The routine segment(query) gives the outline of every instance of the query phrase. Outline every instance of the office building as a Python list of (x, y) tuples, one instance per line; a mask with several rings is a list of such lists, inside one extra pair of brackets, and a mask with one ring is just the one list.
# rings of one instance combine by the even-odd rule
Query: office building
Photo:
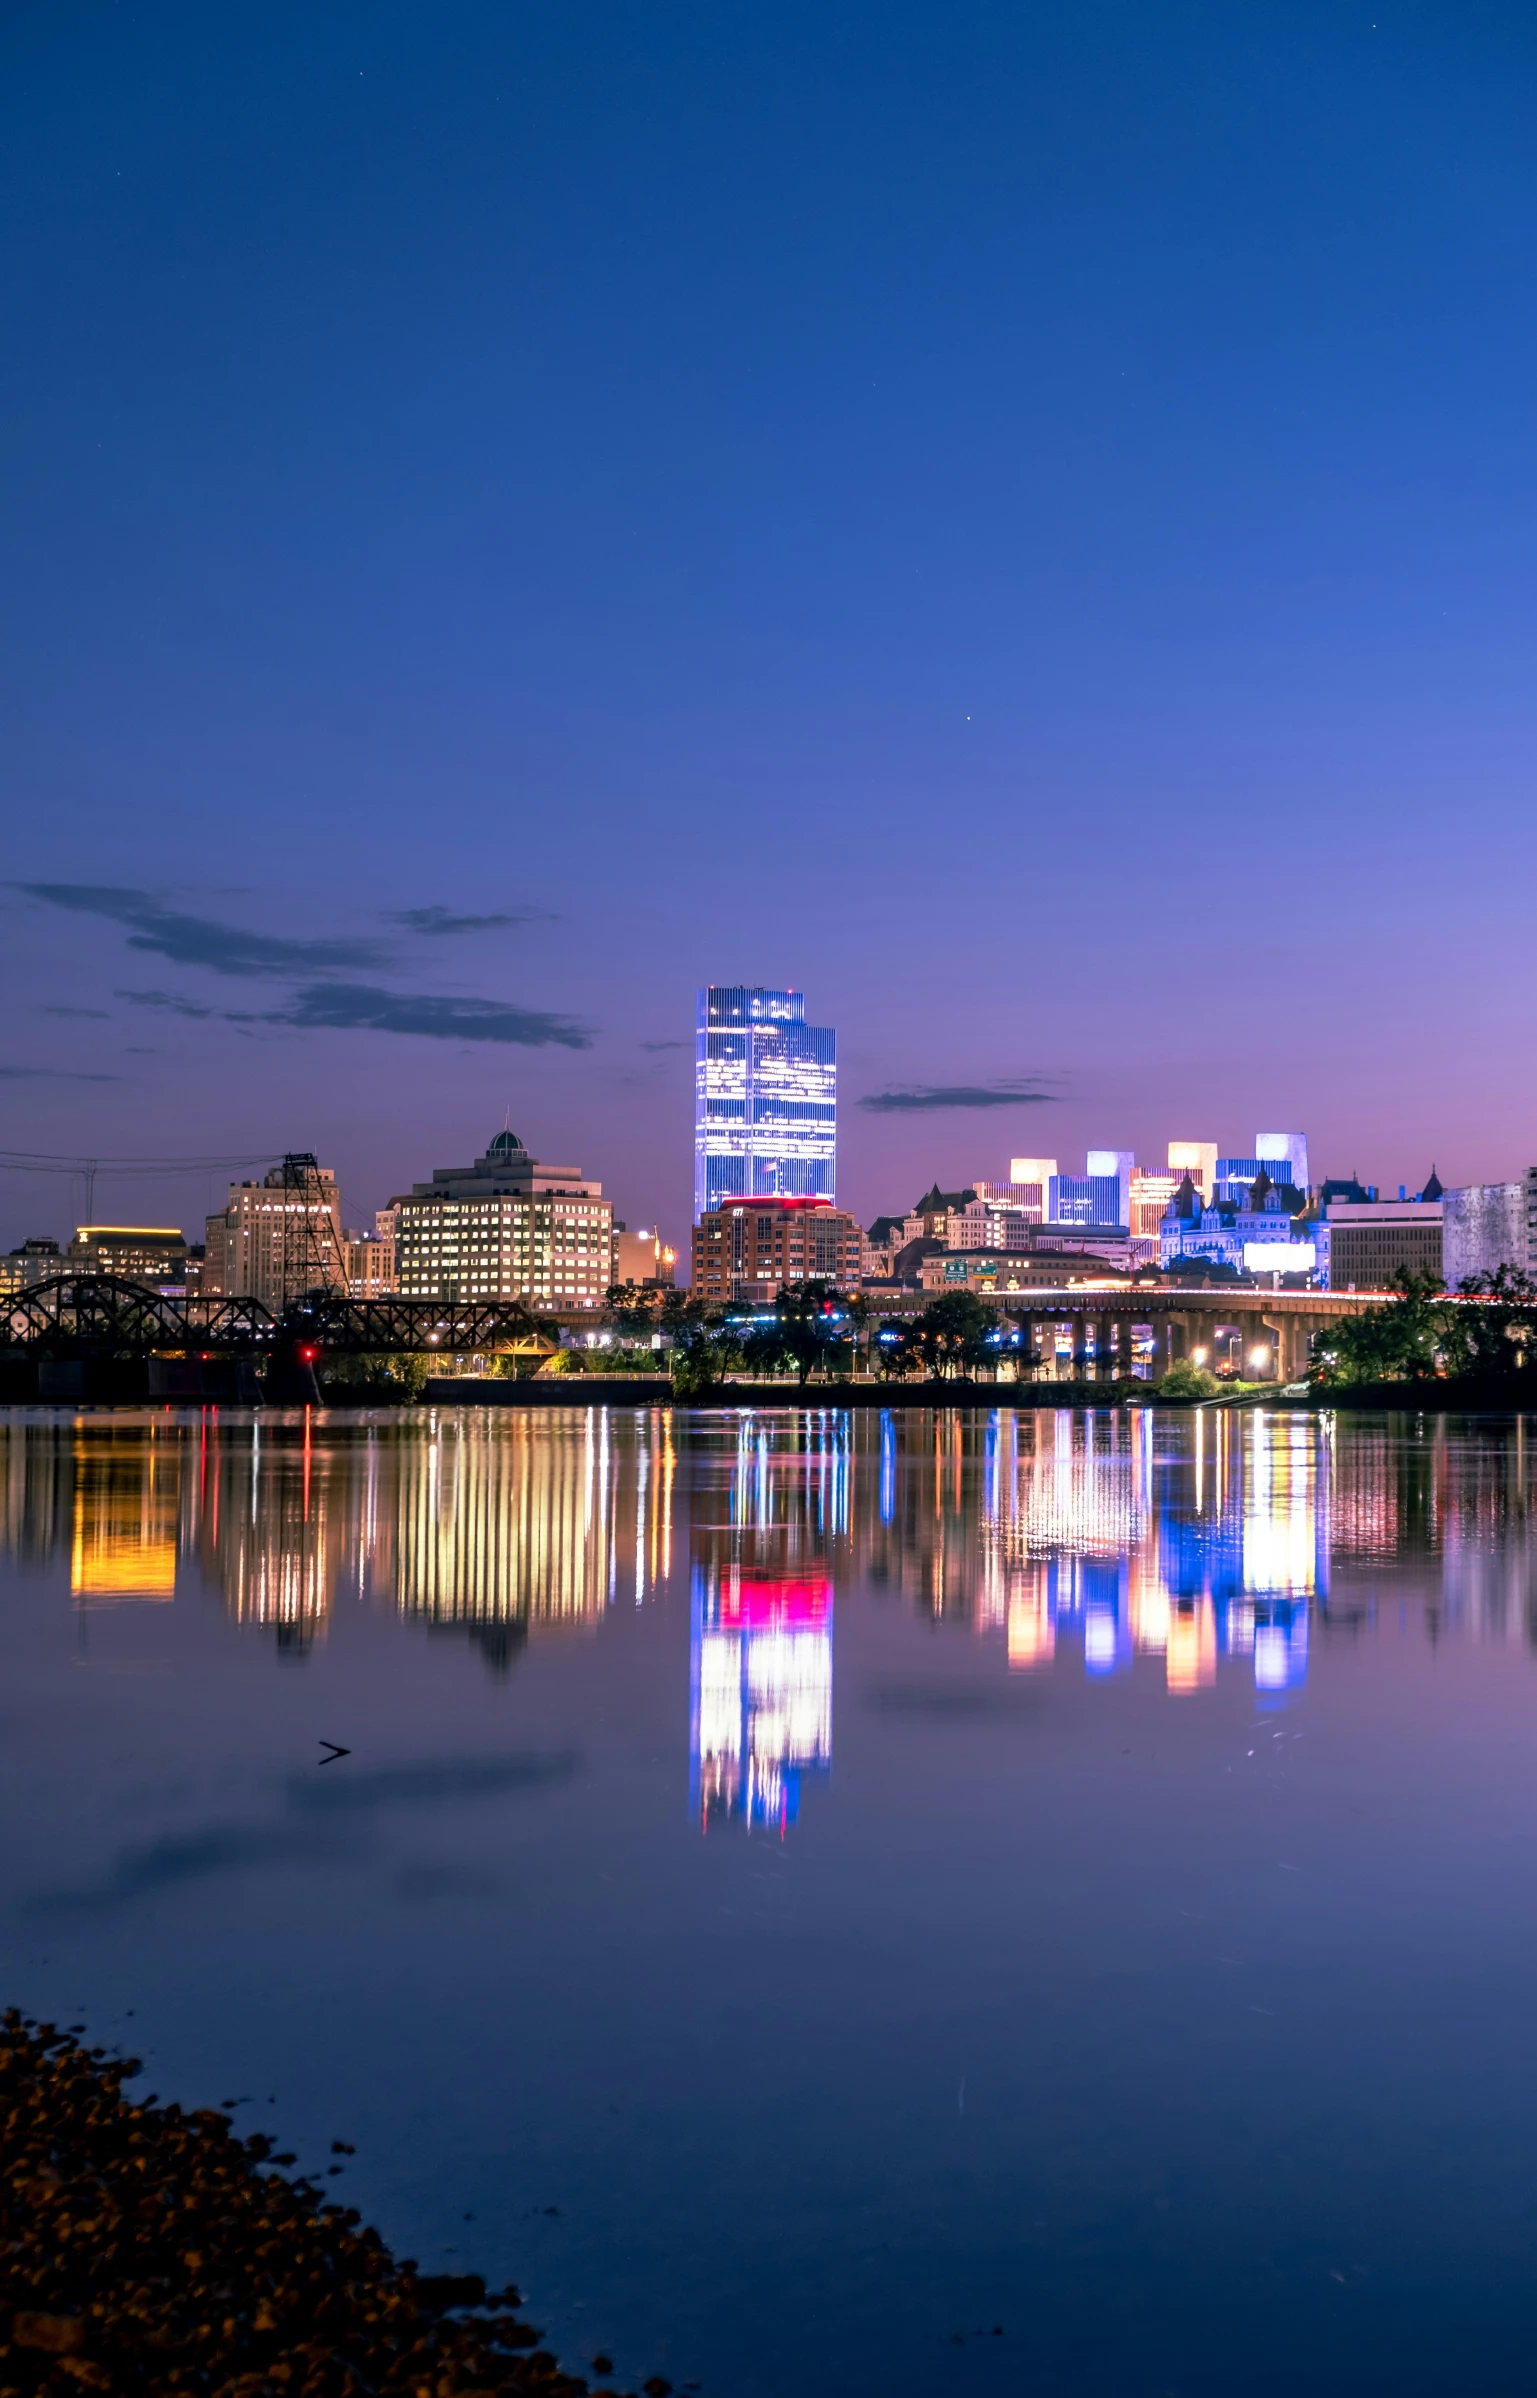
[(1179, 1187), (1182, 1175), (1174, 1172), (1161, 1173), (1146, 1169), (1134, 1169), (1129, 1180), (1127, 1228), (1135, 1240), (1150, 1240), (1156, 1246), (1163, 1216)]
[(1444, 1191), (1442, 1198), (1443, 1234), (1443, 1275), (1448, 1288), (1455, 1291), (1472, 1279), (1495, 1273), (1502, 1265), (1530, 1275), (1537, 1274), (1537, 1167), (1532, 1167), (1521, 1180)]
[(35, 1237), (26, 1240), (12, 1251), (0, 1257), (0, 1297), (10, 1297), (39, 1283), (61, 1275), (66, 1271), (65, 1261), (55, 1240)]
[(1253, 1156), (1218, 1156), (1214, 1167), (1213, 1195), (1218, 1202), (1243, 1206), (1249, 1189), (1263, 1170), (1275, 1184), (1295, 1187), (1305, 1200), (1309, 1192), (1308, 1153), (1306, 1136), (1298, 1133), (1257, 1133)]
[(1443, 1214), (1439, 1183), (1432, 1177), (1437, 1198), (1380, 1202), (1333, 1202), (1315, 1232), (1320, 1248), (1321, 1281), (1333, 1291), (1391, 1291), (1400, 1271), (1431, 1275), (1437, 1282), (1443, 1278)]
[(832, 1028), (807, 1024), (801, 992), (741, 986), (709, 986), (697, 994), (694, 1220), (738, 1198), (835, 1198), (836, 1128), (836, 1034)]
[(1199, 1141), (1170, 1140), (1167, 1149), (1167, 1168), (1176, 1185), (1187, 1174), (1197, 1192), (1207, 1204), (1213, 1199), (1218, 1151), (1218, 1144)]
[(184, 1288), (187, 1241), (178, 1228), (88, 1225), (78, 1227), (66, 1253), (66, 1270), (77, 1273), (107, 1275), (153, 1287)]
[(857, 1288), (862, 1273), (864, 1238), (855, 1218), (818, 1199), (764, 1199), (736, 1202), (707, 1212), (694, 1227), (692, 1243), (692, 1284), (694, 1296), (709, 1301), (771, 1301), (782, 1285), (823, 1278), (841, 1289)]
[(614, 1278), (613, 1204), (602, 1197), (601, 1183), (583, 1178), (579, 1166), (537, 1163), (511, 1129), (499, 1133), (473, 1165), (441, 1169), (399, 1201), (398, 1278), (401, 1296), (451, 1301), (518, 1299), (539, 1310), (585, 1312), (600, 1309)]
[(206, 1251), (201, 1282), (202, 1294), (253, 1298), (276, 1315), (307, 1291), (319, 1288), (343, 1290), (347, 1280), (336, 1176), (309, 1153), (291, 1153), (259, 1183), (231, 1184), (226, 1209), (207, 1218)]
[(396, 1246), (394, 1236), (350, 1230), (344, 1234), (343, 1246), (346, 1287), (350, 1296), (361, 1299), (394, 1296), (398, 1290)]
[(1134, 1152), (1126, 1151), (1092, 1150), (1087, 1153), (1085, 1174), (1078, 1176), (1055, 1173), (1048, 1179), (1046, 1221), (1054, 1224), (1111, 1227), (1128, 1225), (1131, 1181), (1135, 1168)]
[(1058, 1160), (1054, 1157), (1017, 1157), (1011, 1160), (1009, 1185), (1005, 1187), (977, 1185), (979, 1195), (1005, 1195), (1009, 1202), (1033, 1211), (1035, 1221), (1044, 1220), (1048, 1211), (1050, 1182), (1058, 1174)]

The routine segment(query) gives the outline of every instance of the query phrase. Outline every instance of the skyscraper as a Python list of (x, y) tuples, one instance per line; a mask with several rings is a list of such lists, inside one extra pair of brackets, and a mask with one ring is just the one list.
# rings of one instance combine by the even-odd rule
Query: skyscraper
[(836, 1109), (836, 1035), (834, 1029), (805, 1023), (802, 993), (745, 986), (707, 986), (697, 996), (694, 1220), (733, 1197), (835, 1197)]

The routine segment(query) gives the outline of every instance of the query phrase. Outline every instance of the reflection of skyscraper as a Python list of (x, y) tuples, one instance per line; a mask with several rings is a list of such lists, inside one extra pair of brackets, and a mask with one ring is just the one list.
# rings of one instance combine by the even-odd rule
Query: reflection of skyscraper
[(848, 1554), (857, 1431), (850, 1416), (819, 1411), (795, 1417), (745, 1414), (738, 1418), (723, 1523), (696, 1522), (692, 1529), (691, 1698), (691, 1803), (701, 1822), (732, 1816), (782, 1829), (798, 1815), (801, 1773), (830, 1766), (831, 1747), (833, 1567)]
[(801, 1773), (806, 1768), (827, 1770), (831, 1756), (833, 1586), (828, 1576), (745, 1577), (697, 1562), (693, 1575), (691, 1631), (691, 1804), (704, 1829), (713, 1818), (740, 1816), (749, 1824), (784, 1828), (798, 1817)]

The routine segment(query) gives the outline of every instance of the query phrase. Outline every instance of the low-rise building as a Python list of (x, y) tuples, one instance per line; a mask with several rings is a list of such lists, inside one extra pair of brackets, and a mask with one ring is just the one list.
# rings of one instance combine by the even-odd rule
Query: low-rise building
[(1131, 1279), (1127, 1268), (1089, 1250), (1069, 1249), (1021, 1253), (1013, 1249), (1001, 1251), (939, 1252), (923, 1260), (919, 1273), (920, 1288), (928, 1295), (963, 1289), (987, 1297), (1005, 1297), (1012, 1293), (1089, 1286), (1121, 1287)]
[(179, 1228), (89, 1225), (78, 1227), (66, 1253), (66, 1270), (79, 1273), (107, 1275), (157, 1288), (184, 1287), (188, 1242)]
[(1402, 1201), (1332, 1203), (1314, 1233), (1320, 1248), (1320, 1278), (1331, 1291), (1384, 1291), (1392, 1289), (1399, 1272), (1429, 1274), (1439, 1282), (1444, 1276), (1443, 1211), (1439, 1182), (1435, 1182), (1436, 1197)]
[(1443, 1274), (1448, 1289), (1457, 1290), (1473, 1279), (1490, 1275), (1503, 1266), (1531, 1275), (1537, 1273), (1537, 1167), (1531, 1167), (1521, 1180), (1447, 1190), (1442, 1194)]
[(705, 1213), (693, 1229), (692, 1284), (694, 1295), (707, 1301), (757, 1301), (773, 1299), (781, 1285), (822, 1278), (842, 1289), (856, 1289), (861, 1279), (864, 1237), (855, 1217), (825, 1201), (805, 1198), (733, 1200)]
[(399, 1201), (398, 1281), (401, 1296), (445, 1300), (520, 1299), (535, 1308), (581, 1313), (600, 1310), (614, 1278), (614, 1213), (598, 1182), (583, 1177), (579, 1167), (536, 1162), (516, 1135), (507, 1129), (470, 1166), (440, 1169)]

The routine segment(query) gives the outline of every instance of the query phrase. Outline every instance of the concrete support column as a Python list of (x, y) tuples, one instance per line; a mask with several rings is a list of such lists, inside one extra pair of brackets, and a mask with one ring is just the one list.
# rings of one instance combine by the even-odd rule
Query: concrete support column
[(1074, 1381), (1081, 1382), (1088, 1378), (1089, 1365), (1088, 1346), (1090, 1319), (1085, 1312), (1076, 1310), (1071, 1320), (1072, 1342), (1072, 1373)]

